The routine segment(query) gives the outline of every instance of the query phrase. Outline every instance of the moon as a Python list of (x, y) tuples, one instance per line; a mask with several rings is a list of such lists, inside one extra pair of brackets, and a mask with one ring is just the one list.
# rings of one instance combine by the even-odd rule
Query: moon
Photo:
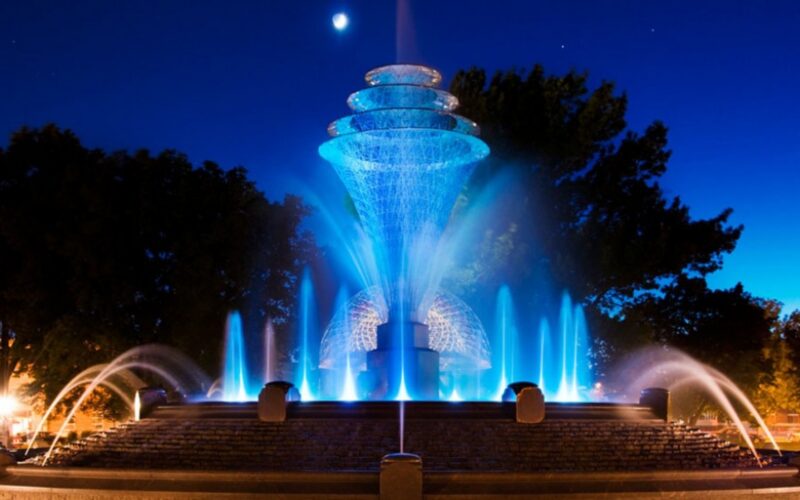
[(334, 28), (338, 31), (344, 31), (349, 24), (349, 19), (347, 15), (343, 12), (339, 12), (334, 15), (331, 20)]

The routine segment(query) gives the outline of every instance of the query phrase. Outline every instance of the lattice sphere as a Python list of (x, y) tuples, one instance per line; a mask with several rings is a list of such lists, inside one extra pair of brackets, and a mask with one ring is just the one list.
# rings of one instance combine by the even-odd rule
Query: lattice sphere
[[(490, 351), (487, 337), (480, 320), (471, 308), (453, 294), (440, 290), (435, 296), (426, 315), (425, 323), (430, 328), (429, 348), (440, 353), (440, 370), (445, 371), (469, 371), (490, 368)], [(320, 354), (320, 368), (331, 368), (339, 366), (345, 361), (347, 352), (354, 353), (371, 351), (377, 348), (377, 327), (388, 320), (388, 308), (380, 290), (376, 287), (361, 291), (357, 294), (334, 315), (322, 338)], [(357, 369), (366, 369), (362, 366)]]

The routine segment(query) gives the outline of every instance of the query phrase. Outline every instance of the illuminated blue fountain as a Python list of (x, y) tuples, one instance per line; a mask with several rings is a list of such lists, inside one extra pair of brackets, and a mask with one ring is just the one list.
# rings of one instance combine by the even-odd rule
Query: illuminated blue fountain
[(549, 400), (564, 402), (584, 401), (588, 399), (592, 384), (591, 373), (589, 337), (582, 305), (573, 304), (569, 294), (563, 292), (555, 329), (551, 327), (547, 318), (540, 318), (536, 339), (533, 344), (534, 352), (530, 358), (535, 361), (533, 372), (527, 372), (523, 376), (535, 381)]
[[(351, 296), (343, 285), (334, 300), (332, 317), (320, 340), (313, 280), (307, 269), (300, 278), (295, 348), (287, 356), (295, 366), (292, 380), (305, 400), (413, 399), (418, 400), (499, 400), (508, 383), (524, 380), (536, 381), (550, 400), (575, 401), (586, 399), (589, 368), (588, 340), (583, 312), (565, 294), (559, 315), (532, 318), (527, 311), (514, 309), (511, 290), (504, 286), (498, 291), (495, 318), (488, 336), (483, 323), (469, 306), (439, 285), (454, 249), (462, 247), (467, 230), (475, 228), (472, 220), (462, 218), (444, 234), (452, 207), (476, 163), (488, 154), (488, 148), (478, 137), (478, 125), (453, 113), (458, 103), (454, 96), (436, 88), (442, 77), (432, 68), (410, 65), (393, 65), (371, 70), (366, 77), (369, 88), (353, 93), (347, 101), (354, 114), (335, 121), (327, 128), (332, 138), (320, 147), (320, 155), (332, 164), (351, 196), (358, 215), (357, 230), (348, 241), (344, 232), (338, 234), (353, 262), (354, 274), (363, 290)], [(233, 315), (229, 321), (222, 392), (227, 400), (254, 399), (255, 379), (248, 380), (240, 319)], [(273, 330), (269, 324), (264, 328), (264, 381), (273, 380), (278, 370)], [(336, 226), (335, 216), (325, 219)]]
[(244, 338), (240, 313), (234, 311), (229, 314), (226, 323), (225, 348), (225, 354), (223, 366), (222, 385), (223, 399), (227, 401), (242, 401), (248, 399), (247, 383), (248, 375), (246, 364)]
[(298, 360), (300, 368), (297, 372), (297, 376), (296, 385), (299, 389), (300, 394), (304, 401), (309, 401), (315, 399), (313, 388), (313, 379), (311, 375), (312, 363), (310, 356), (311, 352), (309, 344), (313, 322), (312, 319), (315, 307), (314, 302), (313, 285), (311, 280), (309, 271), (306, 269), (303, 274), (300, 286), (299, 317), (300, 340), (301, 340)]
[(453, 113), (458, 100), (449, 93), (435, 88), (441, 81), (441, 74), (430, 68), (413, 65), (391, 65), (372, 70), (365, 75), (369, 88), (353, 93), (347, 103), (355, 113), (330, 124), (328, 131), (332, 138), (320, 147), (320, 155), (331, 163), (350, 194), (365, 232), (370, 239), (380, 273), (377, 292), (387, 309), (386, 321), (377, 327), (377, 346), (366, 354), (368, 397), (378, 399), (409, 395), (414, 398), (435, 399), (439, 398), (439, 352), (431, 348), (429, 328), (424, 322), (438, 290), (434, 283), (436, 274), (430, 264), (456, 198), (477, 162), (488, 155), (489, 149), (478, 137), (478, 128), (475, 123)]
[(499, 380), (492, 399), (500, 400), (508, 384), (518, 380), (515, 368), (517, 352), (517, 325), (511, 292), (507, 286), (502, 286), (498, 293), (496, 308), (495, 344), (495, 364), (498, 368), (499, 374)]

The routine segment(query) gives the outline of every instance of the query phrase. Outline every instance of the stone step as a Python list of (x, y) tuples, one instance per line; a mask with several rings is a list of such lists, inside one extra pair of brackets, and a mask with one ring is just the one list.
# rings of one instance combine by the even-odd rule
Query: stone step
[[(585, 419), (548, 419), (538, 425), (524, 425), (505, 418), (468, 418), (430, 419), (419, 418), (406, 421), (405, 450), (422, 455), (426, 470), (478, 470), (545, 471), (574, 470), (582, 471), (734, 468), (758, 466), (754, 458), (735, 445), (679, 424), (648, 420), (633, 421)], [(101, 467), (269, 470), (376, 470), (382, 456), (399, 449), (399, 430), (397, 421), (386, 419), (350, 419), (306, 418), (271, 423), (239, 418), (162, 419), (152, 418), (119, 427), (61, 449), (51, 457), (50, 464)]]

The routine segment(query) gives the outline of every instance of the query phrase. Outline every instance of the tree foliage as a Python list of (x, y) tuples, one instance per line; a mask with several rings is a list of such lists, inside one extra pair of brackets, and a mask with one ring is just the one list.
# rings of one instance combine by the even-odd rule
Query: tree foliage
[(771, 414), (781, 411), (796, 411), (800, 406), (800, 311), (795, 311), (790, 315), (777, 322), (767, 343), (764, 348), (764, 355), (770, 361), (772, 369), (764, 374), (760, 383), (754, 400), (761, 411)]
[(466, 193), (467, 205), (479, 199), (479, 194), (498, 173), (510, 174), (514, 180), (496, 201), (503, 208), (473, 253), (475, 257), (454, 274), (454, 286), (474, 294), (471, 303), (487, 303), (486, 293), (496, 290), (503, 281), (510, 284), (527, 314), (534, 316), (556, 304), (545, 296), (566, 289), (585, 305), (596, 344), (593, 353), (600, 377), (604, 367), (634, 349), (655, 342), (672, 344), (724, 371), (752, 390), (770, 365), (762, 350), (769, 337), (772, 319), (765, 313), (764, 303), (746, 293), (740, 285), (730, 290), (709, 290), (704, 277), (720, 268), (725, 254), (733, 250), (743, 228), (729, 226), (730, 208), (709, 219), (695, 219), (679, 197), (668, 197), (659, 183), (670, 159), (666, 125), (656, 121), (639, 133), (629, 129), (625, 119), (627, 99), (608, 81), (589, 89), (588, 74), (573, 71), (561, 76), (546, 74), (541, 65), (526, 73), (515, 70), (495, 73), (490, 79), (480, 68), (457, 73), (450, 89), (459, 99), (461, 113), (477, 122), (493, 153), (473, 178)]
[(5, 350), (10, 366), (34, 375), (33, 389), (52, 397), (69, 378), (88, 365), (109, 360), (131, 346), (151, 342), (171, 344), (191, 356), (212, 373), (217, 371), (226, 312), (241, 308), (259, 329), (268, 315), (279, 323), (290, 317), (300, 268), (313, 246), (309, 236), (298, 231), (307, 209), (298, 198), (289, 196), (281, 203), (269, 202), (247, 177), (244, 168), (225, 170), (208, 161), (195, 169), (185, 156), (170, 150), (154, 156), (146, 151), (108, 153), (85, 148), (71, 132), (50, 125), (40, 129), (23, 129), (13, 135), (7, 149), (0, 151), (0, 320), (13, 337), (13, 348)]
[(504, 170), (511, 170), (518, 181), (520, 195), (505, 197), (508, 231), (495, 235), (495, 239), (509, 238), (511, 230), (517, 245), (507, 245), (512, 261), (529, 263), (514, 273), (498, 273), (501, 279), (524, 283), (544, 268), (553, 281), (569, 289), (573, 294), (607, 311), (622, 307), (644, 293), (657, 292), (680, 277), (692, 274), (704, 275), (720, 268), (723, 254), (733, 250), (742, 228), (727, 226), (730, 209), (706, 220), (691, 219), (688, 207), (677, 197), (668, 200), (658, 182), (666, 169), (669, 156), (666, 126), (656, 121), (640, 134), (626, 128), (627, 97), (615, 94), (614, 84), (605, 81), (591, 91), (587, 86), (588, 75), (574, 72), (561, 76), (546, 75), (542, 67), (537, 66), (526, 75), (516, 71), (500, 72), (488, 80), (483, 70), (474, 69), (457, 73), (450, 89), (460, 99), (462, 113), (479, 123), (493, 154), (473, 180), (472, 193), (478, 191), (490, 177)]

